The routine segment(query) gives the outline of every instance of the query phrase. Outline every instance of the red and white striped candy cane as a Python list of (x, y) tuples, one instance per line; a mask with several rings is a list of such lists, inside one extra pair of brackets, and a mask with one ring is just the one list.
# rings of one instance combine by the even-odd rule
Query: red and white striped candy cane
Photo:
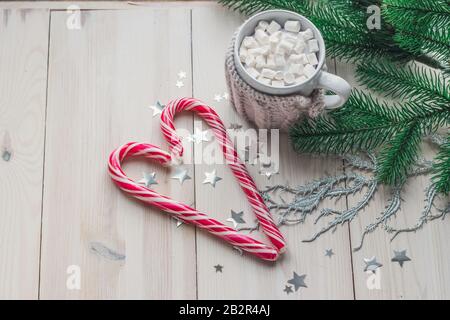
[(238, 233), (235, 229), (231, 228), (191, 207), (160, 194), (128, 178), (121, 167), (126, 158), (137, 156), (153, 159), (165, 166), (173, 164), (173, 155), (152, 144), (131, 142), (119, 147), (111, 153), (109, 160), (109, 172), (114, 182), (123, 190), (132, 196), (148, 204), (170, 213), (185, 223), (190, 223), (206, 230), (234, 246), (252, 254), (264, 260), (275, 261), (284, 249), (285, 245), (284, 239), (273, 222), (269, 212), (257, 190), (252, 178), (248, 174), (244, 166), (240, 161), (227, 135), (224, 127), (214, 110), (193, 99), (186, 98), (169, 103), (164, 110), (162, 117), (162, 128), (167, 139), (170, 132), (171, 151), (178, 150), (177, 155), (182, 156), (181, 142), (174, 132), (173, 119), (175, 111), (190, 110), (195, 110), (205, 117), (207, 108), (213, 112), (212, 116), (204, 119), (209, 123), (213, 123), (213, 119), (217, 117), (213, 129), (223, 148), (226, 159), (237, 159), (237, 163), (231, 163), (230, 165), (241, 186), (246, 194), (259, 220), (264, 231), (274, 246), (269, 246), (246, 235)]
[(183, 148), (181, 140), (176, 134), (174, 124), (174, 117), (176, 113), (187, 111), (193, 111), (206, 121), (213, 131), (218, 142), (222, 149), (225, 159), (246, 195), (258, 220), (263, 230), (277, 251), (283, 252), (286, 244), (283, 236), (274, 222), (269, 211), (262, 198), (252, 178), (249, 174), (245, 165), (241, 162), (235, 149), (229, 138), (224, 125), (222, 121), (215, 110), (198, 100), (193, 98), (181, 98), (170, 102), (163, 110), (161, 116), (161, 129), (166, 139), (169, 143), (172, 154), (176, 157), (181, 158), (183, 153)]

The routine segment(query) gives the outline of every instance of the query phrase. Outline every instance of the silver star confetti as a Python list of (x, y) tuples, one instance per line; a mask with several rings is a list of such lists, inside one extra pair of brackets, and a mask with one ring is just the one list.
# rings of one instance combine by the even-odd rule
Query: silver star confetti
[(155, 105), (152, 105), (148, 107), (153, 111), (153, 117), (158, 116), (156, 115), (161, 115), (162, 112), (165, 106), (160, 101), (156, 101)]
[(186, 72), (181, 70), (180, 70), (177, 75), (180, 80), (183, 79), (185, 79), (187, 76)]
[(155, 172), (149, 173), (145, 173), (144, 171), (143, 176), (143, 178), (137, 182), (143, 184), (148, 188), (152, 187), (150, 186), (158, 184), (156, 180), (156, 174)]
[(297, 291), (300, 287), (304, 287), (307, 288), (307, 287), (304, 281), (306, 274), (302, 275), (299, 276), (296, 272), (293, 272), (293, 278), (287, 281), (290, 284), (294, 285), (295, 291)]
[(394, 257), (390, 260), (393, 262), (398, 262), (401, 267), (403, 267), (403, 263), (407, 261), (411, 261), (411, 259), (410, 258), (406, 256), (406, 250), (399, 251), (395, 251), (394, 249)]
[(188, 140), (189, 140), (197, 144), (202, 143), (204, 140), (205, 142), (209, 141), (208, 135), (208, 131), (207, 130), (203, 131), (201, 129), (197, 128), (195, 128), (195, 133), (189, 136), (188, 135)]
[(179, 80), (177, 80), (175, 85), (176, 85), (177, 88), (180, 88), (184, 86), (184, 82)]
[(364, 269), (365, 273), (367, 271), (371, 271), (374, 273), (377, 271), (375, 270), (379, 268), (383, 265), (376, 261), (376, 257), (374, 256), (369, 259), (365, 258), (364, 257), (364, 261), (366, 265)]
[(223, 98), (221, 94), (215, 94), (214, 96), (214, 100), (218, 102), (222, 101)]
[(261, 170), (260, 174), (266, 176), (266, 177), (269, 181), (273, 175), (276, 174), (277, 174), (277, 172), (273, 172), (269, 171), (263, 172)]
[(334, 253), (332, 249), (326, 249), (325, 252), (326, 250), (325, 256), (329, 257), (330, 259), (334, 254)]
[(2, 154), (2, 159), (7, 162), (10, 161), (11, 157), (11, 152), (7, 151), (9, 150), (4, 150)]
[(206, 175), (205, 181), (204, 179), (203, 184), (211, 184), (214, 188), (218, 181), (222, 180), (222, 178), (218, 177), (216, 173), (216, 172), (215, 168), (213, 171), (209, 173), (210, 172), (205, 172), (205, 177)]
[(224, 92), (222, 97), (223, 97), (224, 100), (228, 100), (229, 96), (230, 95), (226, 92)]
[(284, 290), (282, 291), (286, 292), (286, 294), (290, 295), (288, 294), (293, 293), (292, 286), (290, 286), (286, 285)]
[(244, 219), (243, 218), (243, 211), (237, 212), (231, 210), (231, 218), (228, 218), (226, 221), (233, 223), (234, 228), (236, 228), (238, 224), (241, 224), (246, 223)]
[(191, 178), (188, 174), (188, 170), (183, 168), (177, 167), (179, 168), (176, 168), (174, 175), (170, 178), (174, 179), (178, 179), (181, 185), (186, 180), (190, 180)]
[(223, 266), (219, 264), (218, 264), (214, 266), (216, 273), (219, 272), (223, 273), (222, 272)]
[(175, 219), (176, 225), (177, 228), (181, 226), (183, 223), (182, 221), (175, 217), (173, 217), (174, 221)]

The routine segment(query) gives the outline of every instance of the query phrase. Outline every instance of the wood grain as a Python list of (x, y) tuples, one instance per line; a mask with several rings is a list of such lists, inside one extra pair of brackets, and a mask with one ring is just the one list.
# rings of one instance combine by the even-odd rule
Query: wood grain
[(41, 220), (41, 212), (44, 145), (48, 42), (49, 10), (0, 10), (0, 180), (0, 299), (37, 299), (39, 280), (39, 251)]
[[(52, 12), (47, 135), (46, 151), (41, 286), (42, 299), (59, 298), (126, 298), (193, 299), (196, 293), (194, 229), (184, 227), (176, 228), (175, 221), (162, 212), (145, 206), (127, 197), (114, 186), (107, 173), (107, 158), (112, 149), (129, 141), (145, 141), (168, 148), (160, 132), (158, 120), (147, 107), (158, 99), (164, 102), (177, 96), (191, 95), (190, 80), (185, 81), (185, 86), (179, 89), (175, 86), (178, 71), (182, 69), (190, 75), (190, 16), (188, 10), (179, 9), (142, 10), (136, 11), (106, 11), (82, 12), (82, 27), (79, 31), (66, 29), (66, 12)], [(189, 180), (181, 187), (178, 181), (170, 178), (170, 172), (151, 163), (133, 161), (126, 166), (129, 175), (139, 180), (142, 171), (156, 171), (159, 184), (154, 189), (188, 203), (194, 202), (193, 180)], [(81, 290), (67, 290), (67, 268), (71, 265), (79, 266), (81, 273)], [(178, 117), (177, 124), (181, 127), (192, 127), (192, 115)]]
[[(286, 236), (288, 244), (288, 251), (281, 260), (275, 263), (264, 263), (247, 255), (241, 256), (229, 246), (201, 232), (197, 234), (198, 299), (312, 299), (353, 298), (351, 263), (347, 225), (332, 234), (325, 235), (312, 244), (300, 242), (314, 233), (316, 226), (309, 219), (306, 225), (283, 227), (282, 231)], [(233, 33), (243, 20), (241, 16), (230, 13), (227, 9), (218, 7), (209, 9), (193, 8), (193, 48), (194, 92), (195, 96), (215, 107), (226, 125), (242, 121), (228, 101), (215, 102), (213, 94), (226, 92), (224, 73), (224, 54)], [(230, 210), (244, 211), (244, 218), (249, 225), (253, 224), (254, 217), (243, 193), (238, 186), (229, 168), (223, 165), (198, 164), (196, 168), (196, 205), (199, 210), (209, 213), (223, 221), (230, 217)], [(289, 183), (291, 185), (301, 184), (324, 175), (326, 171), (331, 173), (341, 170), (341, 163), (333, 160), (323, 160), (313, 159), (307, 156), (299, 156), (292, 151), (286, 135), (280, 135), (280, 173), (269, 180), (264, 176), (260, 175), (257, 167), (248, 167), (258, 186), (262, 188), (266, 185)], [(307, 275), (306, 280), (308, 287), (288, 296), (283, 291), (286, 282), (293, 276), (293, 271)], [(222, 179), (215, 188), (202, 184), (205, 170), (208, 172), (215, 168)], [(337, 255), (330, 259), (324, 256), (326, 248), (332, 248)], [(223, 273), (216, 273), (213, 265), (220, 264), (224, 266)], [(247, 129), (248, 124), (243, 123)]]

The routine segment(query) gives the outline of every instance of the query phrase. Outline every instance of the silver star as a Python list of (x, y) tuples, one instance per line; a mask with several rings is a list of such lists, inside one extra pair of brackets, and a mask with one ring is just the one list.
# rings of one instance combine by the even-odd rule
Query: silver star
[(234, 228), (236, 228), (238, 224), (242, 224), (246, 222), (245, 221), (242, 216), (243, 216), (243, 211), (237, 212), (231, 210), (231, 218), (226, 219), (226, 221), (233, 223)]
[(203, 131), (196, 127), (195, 129), (195, 133), (189, 136), (188, 137), (189, 140), (197, 144), (201, 143), (204, 141), (209, 141), (208, 136), (207, 138), (208, 132), (207, 130)]
[(10, 161), (11, 157), (11, 152), (7, 151), (9, 150), (4, 150), (2, 154), (2, 159), (7, 162)]
[(181, 185), (184, 181), (187, 180), (191, 179), (191, 178), (188, 174), (188, 170), (183, 168), (177, 167), (174, 174), (171, 178), (174, 179), (178, 179)]
[(222, 95), (218, 94), (215, 94), (214, 96), (214, 100), (218, 102), (220, 102), (222, 99)]
[(271, 179), (272, 175), (276, 174), (278, 172), (265, 171), (267, 172), (260, 172), (260, 174), (265, 175), (269, 181)]
[(304, 281), (306, 274), (302, 275), (299, 276), (296, 272), (293, 272), (293, 278), (287, 281), (290, 284), (294, 285), (295, 291), (297, 291), (300, 287), (304, 287), (307, 288), (307, 287)]
[(187, 75), (185, 71), (180, 70), (177, 75), (180, 80), (183, 79), (185, 79)]
[(219, 264), (218, 264), (214, 266), (216, 273), (219, 272), (223, 273), (222, 272), (223, 266)]
[(222, 180), (222, 178), (218, 177), (216, 174), (216, 170), (214, 169), (211, 173), (205, 172), (205, 177), (206, 175), (205, 181), (204, 179), (203, 184), (211, 184), (214, 188), (218, 181)]
[(148, 107), (153, 110), (153, 117), (158, 116), (156, 115), (161, 115), (162, 112), (165, 106), (160, 101), (156, 101), (155, 105), (152, 105)]
[(334, 255), (333, 249), (326, 249), (325, 257), (326, 256), (330, 258)]
[(226, 92), (224, 92), (222, 97), (223, 97), (224, 100), (228, 100), (229, 96), (230, 95)]
[(376, 257), (374, 256), (369, 259), (365, 258), (364, 257), (364, 261), (366, 265), (364, 269), (365, 273), (367, 271), (371, 271), (374, 273), (376, 272), (376, 268), (377, 269), (383, 265), (376, 261)]
[(184, 82), (179, 80), (177, 80), (175, 85), (176, 85), (177, 88), (180, 88), (184, 86)]
[(399, 263), (401, 267), (403, 267), (403, 263), (407, 261), (411, 261), (411, 259), (410, 258), (406, 256), (406, 250), (399, 251), (395, 251), (394, 249), (394, 257), (390, 260), (393, 262), (397, 262)]
[(176, 223), (176, 227), (178, 228), (179, 227), (183, 224), (183, 223), (184, 222), (179, 219), (175, 217), (172, 218), (174, 219)]
[(151, 186), (151, 185), (155, 185), (158, 184), (158, 183), (155, 178), (156, 178), (156, 174), (155, 172), (149, 173), (145, 173), (144, 171), (143, 176), (143, 178), (137, 182), (143, 184), (148, 188), (152, 187)]
[(286, 292), (286, 294), (290, 295), (288, 294), (293, 293), (292, 286), (290, 286), (286, 285), (284, 290), (282, 291)]

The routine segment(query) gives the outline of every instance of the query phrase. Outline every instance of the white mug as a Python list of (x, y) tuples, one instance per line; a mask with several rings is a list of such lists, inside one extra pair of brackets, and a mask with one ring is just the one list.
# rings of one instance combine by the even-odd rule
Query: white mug
[[(325, 62), (325, 44), (322, 35), (312, 22), (297, 13), (285, 10), (268, 10), (257, 14), (251, 17), (242, 24), (235, 39), (234, 48), (234, 59), (237, 71), (247, 84), (261, 92), (274, 95), (279, 95), (300, 94), (304, 96), (309, 96), (315, 88), (323, 88), (332, 91), (336, 95), (328, 95), (324, 96), (325, 109), (334, 109), (343, 105), (347, 100), (351, 91), (351, 87), (347, 81), (337, 76), (322, 70)], [(274, 87), (260, 82), (251, 76), (246, 70), (242, 64), (239, 57), (239, 48), (244, 37), (252, 35), (259, 21), (262, 20), (270, 21), (274, 20), (278, 23), (283, 26), (287, 20), (295, 20), (300, 21), (303, 30), (309, 28), (313, 31), (314, 37), (318, 40), (319, 46), (318, 58), (319, 63), (316, 67), (314, 75), (302, 83), (281, 87)]]

